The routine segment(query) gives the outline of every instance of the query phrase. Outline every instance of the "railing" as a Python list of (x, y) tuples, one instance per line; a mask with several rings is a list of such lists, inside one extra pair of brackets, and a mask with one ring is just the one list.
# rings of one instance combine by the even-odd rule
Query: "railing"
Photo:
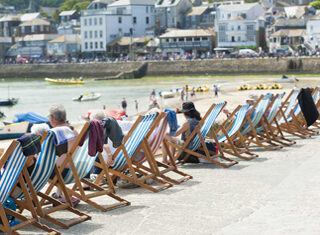
[(195, 42), (161, 42), (161, 47), (164, 48), (173, 48), (190, 47), (210, 47), (210, 42), (208, 41), (197, 41)]

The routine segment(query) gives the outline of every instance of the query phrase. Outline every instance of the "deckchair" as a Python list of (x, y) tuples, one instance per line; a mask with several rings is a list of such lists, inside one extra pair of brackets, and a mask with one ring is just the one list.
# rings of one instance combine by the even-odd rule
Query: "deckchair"
[[(207, 135), (214, 123), (221, 111), (225, 107), (226, 103), (225, 101), (220, 103), (211, 105), (211, 106), (205, 115), (190, 135), (182, 146), (176, 144), (169, 141), (164, 141), (164, 146), (166, 149), (170, 160), (176, 161), (179, 159), (183, 152), (185, 152), (185, 158), (180, 162), (185, 162), (190, 155), (196, 156), (226, 168), (238, 163), (237, 162), (226, 157), (223, 150), (218, 141), (216, 141), (217, 146), (219, 150), (219, 153), (214, 153), (208, 150), (207, 146), (205, 142)], [(172, 156), (172, 154), (169, 149), (168, 145), (169, 145), (179, 150), (176, 156)], [(205, 154), (202, 154), (196, 151), (199, 150), (204, 151)], [(188, 148), (189, 144), (192, 146)]]
[[(243, 137), (240, 132), (240, 131), (243, 126), (246, 115), (249, 111), (249, 104), (245, 104), (237, 107), (225, 121), (216, 131), (216, 133), (222, 130), (222, 135), (214, 137), (215, 143), (219, 143), (217, 145), (220, 151), (222, 151), (227, 154), (232, 155), (245, 160), (250, 160), (254, 158), (258, 157), (258, 155), (251, 152), (248, 148), (243, 141)], [(227, 126), (228, 122), (230, 124)]]
[[(30, 196), (26, 187), (23, 175), (27, 174), (26, 169), (24, 168), (27, 158), (23, 155), (22, 148), (20, 143), (14, 140), (4, 154), (0, 160), (0, 168), (3, 169), (1, 176), (0, 183), (0, 217), (2, 222), (0, 225), (0, 230), (8, 234), (18, 234), (16, 231), (30, 225), (32, 225), (45, 231), (51, 234), (60, 234), (59, 232), (47, 226), (40, 223), (35, 209)], [(18, 181), (19, 183), (25, 198), (25, 207), (27, 207), (31, 213), (31, 218), (26, 217), (20, 213), (4, 207), (3, 205), (7, 200), (12, 190), (17, 183)], [(21, 221), (21, 223), (11, 227), (7, 218), (6, 213), (10, 215)]]
[[(283, 106), (280, 108), (277, 117), (277, 121), (279, 126), (282, 131), (301, 138), (306, 138), (307, 136), (299, 131), (299, 129), (291, 122), (292, 118), (291, 116), (295, 110), (294, 109), (296, 105), (297, 99), (297, 97), (300, 91), (299, 89), (293, 89), (289, 94), (286, 99)], [(288, 103), (288, 104), (285, 108), (284, 105)]]
[[(78, 146), (81, 140), (86, 133), (89, 127), (89, 123), (87, 122), (82, 129), (80, 133), (77, 137), (71, 149), (67, 154), (67, 156), (61, 165), (59, 171), (61, 172), (65, 169), (68, 163), (70, 167), (67, 173), (63, 179), (67, 191), (69, 195), (74, 196), (92, 206), (103, 211), (105, 211), (116, 208), (121, 206), (130, 205), (130, 202), (127, 201), (116, 195), (113, 183), (108, 172), (108, 170), (101, 154), (97, 154), (94, 158), (88, 155), (88, 139), (85, 140), (83, 145), (78, 148)], [(105, 189), (97, 184), (85, 179), (85, 176), (89, 173), (93, 166), (94, 165), (99, 164), (95, 161), (98, 156), (101, 163), (102, 174), (106, 177), (109, 188)], [(93, 201), (92, 198), (100, 197), (101, 196), (108, 196), (114, 199), (119, 202), (109, 205), (101, 205), (98, 203)], [(49, 180), (50, 184), (45, 193), (48, 196), (52, 190), (55, 186), (59, 187), (58, 176), (55, 176), (53, 180)], [(89, 185), (93, 189), (98, 192), (86, 192), (83, 187), (82, 183)], [(75, 157), (72, 160), (73, 153), (77, 150)]]
[[(24, 176), (27, 183), (27, 187), (29, 191), (32, 196), (32, 199), (36, 207), (38, 216), (47, 220), (61, 227), (66, 229), (73, 225), (77, 224), (86, 220), (91, 219), (91, 217), (87, 215), (72, 207), (73, 206), (61, 175), (55, 163), (57, 157), (56, 154), (54, 140), (54, 134), (50, 131), (44, 134), (44, 139), (40, 153), (35, 164), (35, 167), (31, 175), (28, 174)], [(59, 186), (63, 192), (67, 201), (66, 203), (63, 203), (58, 200), (43, 193), (41, 191), (45, 186), (48, 181), (50, 176), (54, 170), (58, 178)], [(78, 218), (71, 219), (68, 221), (62, 222), (52, 217), (50, 214), (63, 210), (67, 210), (78, 216)], [(16, 201), (20, 210), (28, 209), (25, 205), (25, 197), (22, 193), (15, 198), (20, 199)], [(38, 197), (39, 197), (54, 205), (52, 208), (43, 208)]]
[(270, 100), (273, 96), (269, 93), (259, 98), (255, 105), (246, 116), (244, 127), (240, 132), (244, 140), (242, 142), (243, 144), (252, 143), (269, 150), (274, 150), (282, 148), (284, 146), (277, 144), (273, 143), (270, 139), (267, 141), (268, 145), (264, 144), (266, 142), (261, 139), (261, 135), (258, 134), (258, 131), (261, 131), (261, 126), (259, 130), (258, 129), (258, 124), (262, 124), (260, 123), (263, 122), (263, 118), (264, 114), (268, 111)]
[[(133, 161), (133, 164), (139, 169), (144, 170), (150, 173), (155, 173), (157, 176), (162, 178), (167, 181), (175, 184), (179, 184), (192, 178), (192, 176), (185, 173), (178, 169), (178, 168), (172, 158), (171, 165), (165, 164), (157, 160), (156, 159), (156, 154), (164, 140), (168, 124), (167, 114), (163, 112), (163, 117), (160, 123), (154, 132), (156, 132), (152, 134), (154, 135), (149, 137), (148, 141), (146, 141), (146, 137), (143, 141), (142, 144), (147, 151), (142, 151), (143, 155), (139, 161)], [(171, 172), (183, 177), (175, 179), (165, 174)], [(147, 161), (150, 167), (143, 164)], [(160, 168), (164, 168), (164, 170), (160, 170)]]
[[(112, 166), (109, 167), (109, 172), (113, 174), (115, 177), (119, 177), (137, 185), (153, 192), (157, 192), (170, 187), (173, 186), (172, 184), (163, 180), (157, 176), (155, 172), (151, 171), (144, 171), (143, 168), (139, 168), (139, 165), (133, 163), (135, 157), (140, 150), (142, 150), (145, 152), (150, 151), (144, 141), (147, 141), (149, 137), (158, 125), (164, 114), (160, 114), (156, 113), (151, 115), (139, 116), (124, 139), (124, 143), (120, 145), (114, 153), (113, 156), (115, 160)], [(160, 186), (152, 186), (145, 183), (147, 179), (152, 179), (161, 184)], [(150, 161), (152, 165), (151, 159), (147, 159), (149, 155), (146, 155), (147, 161), (149, 164), (149, 168), (151, 168)], [(102, 177), (100, 172), (100, 174), (95, 181), (98, 182)], [(130, 175), (125, 173), (125, 169), (129, 171)], [(142, 174), (142, 177), (138, 178), (137, 174)]]
[[(314, 89), (315, 91), (313, 95), (313, 99), (317, 109), (319, 110), (320, 108), (320, 92), (319, 87), (315, 87)], [(319, 117), (315, 123), (313, 125), (314, 127), (319, 128), (320, 128), (320, 122), (319, 124), (320, 119), (320, 115)]]

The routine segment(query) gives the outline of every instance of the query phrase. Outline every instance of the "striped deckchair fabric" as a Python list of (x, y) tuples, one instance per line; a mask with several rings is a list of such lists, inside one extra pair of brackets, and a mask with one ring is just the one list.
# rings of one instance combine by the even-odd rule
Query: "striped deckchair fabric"
[[(25, 168), (25, 164), (28, 157), (24, 156), (20, 142), (14, 140), (9, 147), (0, 160), (0, 168), (3, 169), (0, 180), (0, 217), (2, 222), (0, 225), (0, 230), (8, 234), (18, 234), (16, 231), (27, 226), (32, 225), (47, 232), (51, 234), (60, 234), (58, 231), (40, 223), (37, 215), (35, 207), (28, 192), (26, 185), (25, 178), (27, 172)], [(22, 190), (24, 194), (25, 200), (25, 205), (29, 210), (32, 217), (27, 217), (21, 214), (20, 211), (14, 211), (9, 209), (2, 206), (6, 201), (17, 182), (18, 180)], [(22, 222), (14, 226), (10, 226), (6, 214), (7, 213), (11, 214), (14, 217)]]
[[(253, 127), (255, 127), (258, 125), (266, 111), (268, 105), (272, 96), (271, 94), (266, 94), (260, 101), (256, 107), (253, 113), (250, 117)], [(244, 128), (239, 132), (243, 135), (245, 135), (251, 131), (252, 131), (251, 126), (247, 120), (245, 124), (244, 123), (245, 128)]]
[(24, 155), (22, 151), (22, 147), (19, 141), (18, 143), (17, 141), (16, 146), (10, 155), (4, 167), (4, 169), (1, 175), (0, 184), (0, 201), (2, 205), (5, 201), (6, 201), (12, 190), (24, 166), (27, 159)]
[[(205, 138), (216, 120), (221, 111), (226, 104), (226, 102), (221, 102), (217, 104), (216, 104), (213, 110), (212, 110), (207, 118), (201, 127), (200, 130), (201, 135)], [(196, 135), (193, 140), (191, 150), (193, 151), (197, 150), (200, 146), (201, 144), (199, 135)]]
[[(89, 156), (88, 153), (88, 145), (89, 139), (87, 139), (84, 143), (78, 150), (75, 157), (74, 157), (73, 161), (78, 174), (78, 177), (81, 179), (85, 177), (91, 170), (98, 155), (98, 154), (94, 157)], [(65, 184), (75, 183), (75, 179), (74, 177), (71, 169), (69, 169), (69, 170), (65, 177), (64, 178)]]
[[(134, 154), (149, 130), (149, 129), (158, 115), (157, 112), (156, 114), (148, 115), (144, 116), (143, 118), (135, 129), (132, 134), (126, 142), (125, 145), (126, 152), (127, 152), (129, 157), (132, 158), (133, 154)], [(125, 156), (123, 150), (121, 150), (115, 159), (114, 163), (111, 167), (111, 169), (116, 170), (123, 169), (126, 165), (126, 161)]]
[[(244, 104), (246, 105), (241, 105), (241, 106), (237, 113), (235, 117), (235, 119), (231, 128), (228, 132), (228, 136), (230, 137), (235, 135), (239, 130), (241, 127), (244, 120), (249, 107), (249, 104)], [(228, 139), (226, 135), (223, 135), (218, 137), (218, 140), (220, 143)]]
[(288, 118), (290, 114), (296, 103), (298, 95), (300, 91), (299, 89), (294, 89), (292, 94), (291, 95), (289, 103), (284, 112), (284, 115), (285, 117), (282, 116), (278, 121), (278, 122), (280, 125), (286, 122), (285, 118), (286, 118), (288, 122)]

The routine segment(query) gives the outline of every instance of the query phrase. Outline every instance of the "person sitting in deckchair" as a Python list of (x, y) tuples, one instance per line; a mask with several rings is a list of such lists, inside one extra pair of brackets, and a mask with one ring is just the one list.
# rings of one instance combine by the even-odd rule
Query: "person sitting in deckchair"
[[(182, 104), (182, 108), (179, 112), (184, 114), (185, 119), (186, 117), (186, 122), (178, 129), (176, 133), (172, 136), (168, 132), (165, 136), (165, 139), (173, 143), (175, 143), (182, 146), (188, 137), (193, 131), (196, 127), (201, 119), (201, 117), (200, 113), (196, 110), (193, 102), (186, 102)], [(163, 146), (162, 151), (163, 163), (168, 164), (168, 160), (167, 158), (168, 154), (165, 148)], [(192, 163), (194, 162), (199, 163), (198, 159), (195, 159), (195, 157), (190, 156), (187, 161)], [(170, 150), (174, 156), (175, 153), (175, 148), (172, 147)], [(179, 158), (180, 161), (180, 159), (184, 159), (185, 155), (184, 156), (184, 152)], [(188, 147), (192, 145), (192, 141), (191, 141)], [(181, 140), (177, 137), (181, 135)]]

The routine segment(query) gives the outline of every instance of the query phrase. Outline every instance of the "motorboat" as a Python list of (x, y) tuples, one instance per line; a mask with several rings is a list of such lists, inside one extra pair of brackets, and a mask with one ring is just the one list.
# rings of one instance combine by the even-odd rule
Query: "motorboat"
[(18, 99), (16, 98), (8, 98), (6, 99), (0, 99), (0, 106), (12, 106), (18, 103)]
[(19, 138), (24, 135), (27, 131), (29, 124), (28, 122), (22, 122), (18, 123), (15, 123), (6, 125), (4, 124), (0, 124), (0, 140), (8, 139)]
[(176, 93), (177, 92), (175, 92), (171, 90), (172, 91), (163, 91), (162, 93), (162, 97), (166, 99), (167, 98), (171, 98), (175, 97)]
[(92, 92), (94, 93), (86, 93), (83, 95), (78, 96), (80, 97), (75, 97), (71, 99), (74, 101), (78, 101), (82, 102), (87, 101), (93, 101), (98, 99), (102, 96), (101, 95), (100, 93), (96, 93)]
[(79, 80), (73, 78), (71, 79), (59, 79), (45, 78), (45, 82), (46, 81), (50, 83), (64, 85), (82, 85), (86, 83), (81, 79), (77, 79)]

